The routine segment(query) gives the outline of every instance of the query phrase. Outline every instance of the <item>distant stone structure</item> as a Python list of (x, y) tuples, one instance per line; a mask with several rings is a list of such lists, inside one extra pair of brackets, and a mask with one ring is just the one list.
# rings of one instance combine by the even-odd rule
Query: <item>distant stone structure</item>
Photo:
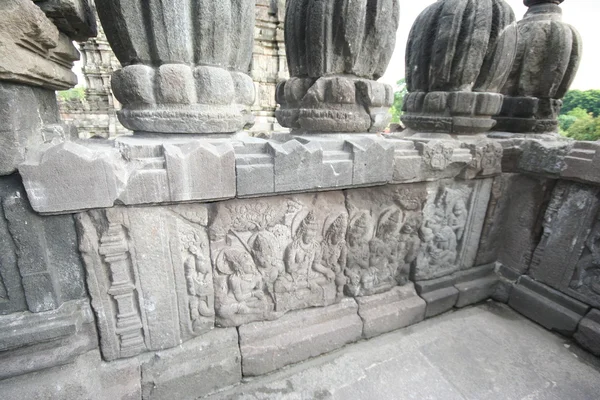
[[(570, 74), (556, 68), (577, 65), (561, 59), (545, 63), (556, 36), (575, 38), (559, 20), (558, 0), (526, 0), (535, 16), (517, 25), (511, 8), (502, 0), (440, 0), (422, 12), (409, 37), (406, 130), (395, 135), (381, 134), (390, 102), (390, 87), (375, 81), (387, 68), (398, 24), (398, 0), (286, 0), (286, 54), (292, 77), (277, 85), (278, 119), (292, 131), (251, 135), (243, 129), (255, 122), (256, 99), (273, 112), (273, 91), (282, 71), (280, 46), (282, 2), (258, 3), (258, 30), (255, 0), (95, 0), (106, 36), (121, 65), (116, 67), (100, 37), (87, 48), (88, 60), (102, 60), (102, 71), (87, 66), (90, 102), (97, 111), (123, 104), (118, 115), (132, 133), (109, 140), (78, 138), (60, 117), (55, 91), (71, 88), (78, 82), (70, 67), (79, 56), (71, 40), (85, 41), (97, 34), (90, 0), (2, 0), (0, 8), (0, 399), (199, 399), (242, 381), (453, 310), (490, 299), (505, 303), (545, 327), (570, 337), (597, 356), (600, 350), (600, 143), (566, 140), (553, 131), (494, 131), (494, 121), (507, 97), (502, 92), (521, 48), (516, 33), (524, 24), (541, 30), (528, 53), (543, 79), (526, 79), (527, 84), (545, 88), (534, 93), (557, 104), (561, 93), (547, 87), (568, 82)], [(257, 84), (251, 77), (251, 65), (272, 66)], [(578, 47), (564, 45), (564, 58), (575, 59)], [(117, 68), (112, 74), (112, 94), (107, 91), (107, 70)], [(534, 114), (548, 129), (552, 116)]]
[[(81, 99), (58, 100), (63, 120), (75, 126), (81, 138), (100, 137), (107, 138), (132, 133), (117, 120), (117, 113), (121, 108), (121, 104), (116, 98), (111, 87), (111, 75), (120, 68), (120, 64), (113, 52), (101, 26), (98, 22), (98, 36), (79, 44), (82, 57), (82, 70), (86, 84), (85, 97)], [(255, 84), (255, 99), (251, 106), (251, 111), (255, 118), (251, 131), (268, 132), (279, 126), (275, 118), (275, 111), (277, 107), (275, 100), (276, 84), (288, 76), (283, 35), (285, 0), (257, 0), (256, 5), (256, 23), (254, 29), (254, 47), (250, 74)]]

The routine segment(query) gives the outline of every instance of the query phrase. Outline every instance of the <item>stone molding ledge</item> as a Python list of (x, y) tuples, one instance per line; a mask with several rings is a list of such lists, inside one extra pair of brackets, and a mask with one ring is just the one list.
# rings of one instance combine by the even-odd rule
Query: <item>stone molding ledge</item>
[(410, 183), (450, 178), (471, 179), (499, 175), (503, 148), (494, 141), (483, 137), (457, 139), (416, 137), (412, 138), (387, 137), (375, 134), (294, 136), (281, 133), (265, 139), (239, 134), (233, 138), (180, 135), (172, 135), (167, 138), (152, 135), (120, 137), (113, 141), (91, 139), (43, 145), (29, 153), (27, 160), (18, 167), (34, 211), (44, 214), (70, 213), (82, 210), (120, 205), (164, 204), (183, 202), (204, 202), (240, 197), (252, 197), (308, 191), (316, 191), (399, 183)]

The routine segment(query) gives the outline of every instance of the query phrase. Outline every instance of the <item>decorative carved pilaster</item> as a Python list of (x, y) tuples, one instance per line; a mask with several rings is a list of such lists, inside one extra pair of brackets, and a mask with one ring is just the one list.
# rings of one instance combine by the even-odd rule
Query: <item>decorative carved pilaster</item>
[(249, 111), (255, 97), (254, 84), (248, 75), (252, 58), (254, 19), (254, 0), (226, 0), (217, 2), (212, 0), (178, 0), (167, 2), (155, 1), (97, 0), (98, 13), (108, 39), (117, 57), (124, 68), (114, 73), (112, 84), (116, 98), (124, 105), (118, 116), (124, 126), (135, 131), (167, 133), (222, 133), (235, 132), (253, 123), (253, 118)]
[(405, 99), (403, 121), (408, 127), (418, 131), (463, 134), (486, 132), (496, 124), (492, 117), (500, 112), (503, 97), (498, 93), (508, 77), (516, 53), (517, 35), (514, 13), (509, 5), (502, 0), (440, 0), (427, 8), (415, 21), (409, 37), (406, 56), (406, 79), (409, 92)]
[(285, 40), (288, 64), (292, 78), (279, 84), (276, 95), (277, 101), (282, 107), (275, 113), (280, 124), (299, 132), (362, 132), (383, 130), (389, 121), (388, 108), (393, 104), (393, 90), (391, 86), (374, 81), (384, 74), (395, 46), (395, 33), (398, 27), (399, 7), (397, 0), (324, 1), (316, 0), (287, 0)]
[(523, 20), (518, 23), (519, 34), (518, 49), (514, 66), (507, 82), (502, 91), (505, 95), (502, 111), (496, 119), (498, 123), (494, 130), (521, 133), (540, 133), (557, 131), (558, 125), (557, 118), (562, 106), (562, 99), (568, 90), (577, 72), (581, 58), (582, 48), (582, 41), (576, 29), (562, 21), (562, 11), (558, 5), (565, 0), (525, 0), (524, 4), (530, 7)]

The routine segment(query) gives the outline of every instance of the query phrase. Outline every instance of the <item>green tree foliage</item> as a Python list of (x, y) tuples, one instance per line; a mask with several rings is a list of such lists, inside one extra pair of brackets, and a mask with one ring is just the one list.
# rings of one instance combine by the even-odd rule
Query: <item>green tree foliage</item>
[(85, 88), (81, 87), (77, 87), (68, 90), (62, 91), (58, 91), (57, 94), (60, 99), (65, 101), (80, 100), (84, 99), (85, 97)]
[(578, 107), (560, 116), (559, 119), (561, 131), (563, 135), (577, 140), (594, 141), (600, 139), (600, 118), (593, 115), (594, 114), (582, 108)]
[(576, 108), (580, 108), (591, 113), (596, 117), (600, 117), (600, 90), (588, 90), (584, 91), (578, 90), (569, 90), (563, 100), (562, 114), (567, 114)]
[(390, 107), (390, 112), (392, 115), (391, 123), (400, 123), (400, 117), (402, 114), (403, 101), (405, 96), (408, 92), (406, 83), (405, 78), (403, 78), (397, 81), (394, 93), (394, 102), (391, 108)]

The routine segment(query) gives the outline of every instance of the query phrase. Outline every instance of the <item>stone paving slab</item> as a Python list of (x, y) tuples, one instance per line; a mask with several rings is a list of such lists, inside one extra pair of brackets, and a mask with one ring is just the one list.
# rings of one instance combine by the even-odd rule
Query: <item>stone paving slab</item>
[(600, 360), (582, 350), (566, 338), (552, 333), (526, 319), (502, 304), (488, 302), (480, 305), (452, 312), (407, 328), (356, 344), (307, 362), (283, 369), (264, 377), (249, 379), (243, 384), (207, 398), (213, 400), (222, 399), (245, 400), (272, 399), (364, 399), (391, 400), (414, 399), (451, 400), (458, 399), (481, 400), (531, 399), (542, 400), (585, 400), (596, 399), (600, 390)]

